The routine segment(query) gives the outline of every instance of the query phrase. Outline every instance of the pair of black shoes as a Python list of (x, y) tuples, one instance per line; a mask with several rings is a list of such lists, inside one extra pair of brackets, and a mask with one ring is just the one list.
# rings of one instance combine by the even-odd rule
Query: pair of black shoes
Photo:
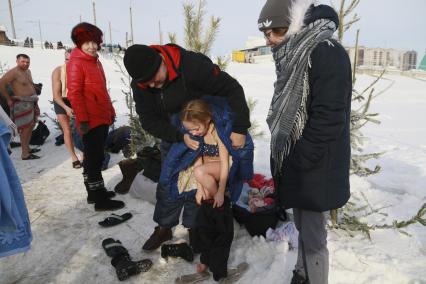
[(102, 246), (108, 256), (112, 257), (111, 264), (116, 270), (117, 277), (121, 281), (125, 280), (134, 275), (136, 275), (142, 272), (147, 272), (152, 266), (152, 261), (148, 259), (144, 259), (139, 261), (133, 261), (130, 256), (127, 249), (125, 248), (119, 240), (115, 240), (111, 238), (103, 240)]
[(190, 246), (186, 243), (180, 243), (178, 244), (165, 244), (161, 246), (161, 257), (167, 259), (169, 258), (167, 257), (179, 257), (191, 263), (194, 259), (194, 255), (193, 251)]

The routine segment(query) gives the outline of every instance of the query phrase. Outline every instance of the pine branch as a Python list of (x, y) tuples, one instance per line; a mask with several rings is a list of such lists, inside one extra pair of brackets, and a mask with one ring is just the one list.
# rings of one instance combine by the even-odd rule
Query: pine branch
[[(264, 135), (264, 131), (260, 130), (260, 126), (258, 122), (254, 120), (251, 120), (250, 123), (251, 123), (251, 127), (248, 130), (250, 134), (253, 138), (258, 137), (263, 137)], [(254, 98), (249, 97), (247, 101), (248, 109), (249, 107), (250, 114), (252, 114), (252, 113), (254, 109), (257, 104), (257, 100), (253, 99)], [(251, 119), (253, 117), (250, 115)]]
[(210, 20), (210, 24), (209, 28), (206, 33), (205, 38), (203, 42), (203, 47), (201, 52), (204, 54), (208, 55), (212, 46), (212, 45), (215, 40), (218, 33), (220, 21), (220, 18), (216, 18), (213, 16), (211, 16)]
[(184, 32), (185, 30), (185, 46), (190, 49), (192, 48), (193, 29), (192, 25), (193, 25), (194, 14), (193, 9), (194, 11), (194, 5), (191, 3), (184, 3), (183, 6), (184, 10), (185, 24)]
[(360, 0), (352, 0), (348, 7), (346, 9), (344, 13), (344, 17), (348, 16), (349, 14), (353, 12), (353, 11), (357, 6), (359, 4)]
[(176, 33), (168, 33), (169, 41), (171, 43), (176, 44), (177, 42), (177, 37)]
[(342, 32), (346, 32), (352, 25), (360, 20), (360, 19), (357, 15), (356, 13), (353, 17), (353, 19), (348, 22), (344, 24), (343, 23), (344, 31)]
[(375, 85), (377, 84), (377, 82), (381, 80), (386, 71), (387, 70), (382, 70), (381, 74), (377, 77), (375, 77), (377, 78), (361, 92), (361, 95), (363, 95), (370, 89)]

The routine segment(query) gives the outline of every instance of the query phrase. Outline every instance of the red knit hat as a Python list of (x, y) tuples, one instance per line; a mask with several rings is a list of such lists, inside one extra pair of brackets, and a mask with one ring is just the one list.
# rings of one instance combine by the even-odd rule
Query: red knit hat
[(83, 22), (78, 24), (72, 29), (71, 34), (71, 38), (75, 45), (79, 48), (80, 48), (83, 43), (91, 41), (95, 42), (98, 46), (98, 50), (102, 49), (101, 48), (100, 46), (102, 42), (102, 38), (103, 34), (101, 30), (97, 27), (96, 26), (86, 22)]

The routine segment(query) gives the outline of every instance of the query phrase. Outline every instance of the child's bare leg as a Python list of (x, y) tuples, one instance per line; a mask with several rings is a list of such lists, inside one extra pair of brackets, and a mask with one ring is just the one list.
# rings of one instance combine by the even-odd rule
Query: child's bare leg
[(218, 187), (218, 181), (220, 173), (220, 162), (209, 162), (202, 164), (202, 165), (195, 168), (194, 167), (194, 171), (195, 179), (196, 177), (198, 183), (200, 183), (206, 193), (208, 193), (209, 197), (210, 198), (211, 198), (216, 194)]

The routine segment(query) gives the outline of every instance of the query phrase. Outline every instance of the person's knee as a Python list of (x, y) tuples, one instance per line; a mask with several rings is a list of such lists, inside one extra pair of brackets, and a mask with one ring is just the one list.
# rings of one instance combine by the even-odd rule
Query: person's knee
[(194, 174), (195, 178), (199, 181), (202, 180), (205, 174), (205, 172), (203, 166), (198, 166), (194, 168)]

